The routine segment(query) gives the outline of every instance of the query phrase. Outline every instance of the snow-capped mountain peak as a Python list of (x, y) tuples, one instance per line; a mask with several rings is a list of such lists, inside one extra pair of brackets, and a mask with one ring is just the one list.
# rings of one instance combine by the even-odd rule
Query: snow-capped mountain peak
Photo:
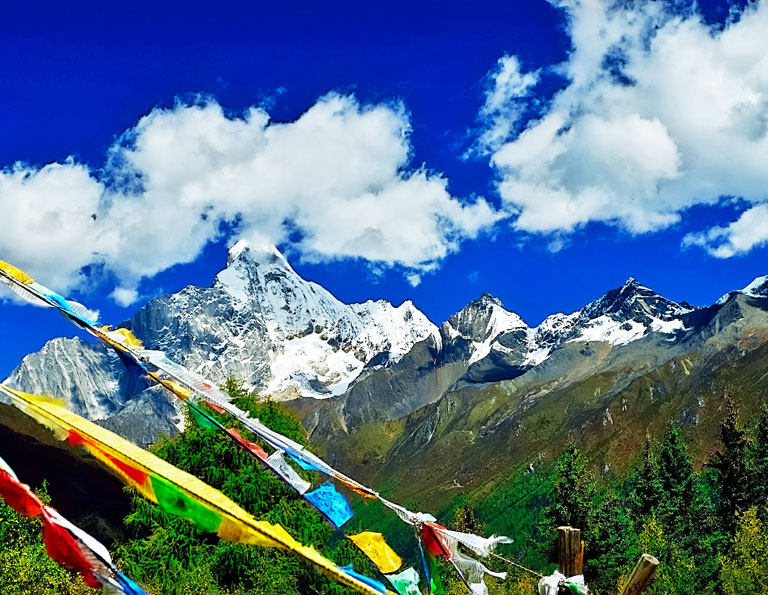
[(605, 341), (615, 345), (622, 345), (641, 338), (651, 332), (673, 334), (684, 329), (682, 316), (692, 311), (692, 307), (685, 303), (678, 303), (662, 296), (633, 278), (629, 278), (622, 287), (612, 290), (583, 308), (574, 321), (572, 336), (567, 340), (578, 341)]
[(609, 291), (580, 310), (571, 314), (553, 314), (532, 329), (516, 314), (505, 309), (499, 299), (485, 293), (452, 316), (443, 326), (443, 332), (452, 340), (459, 338), (470, 341), (470, 364), (482, 361), (489, 357), (506, 359), (507, 363), (522, 367), (536, 366), (546, 360), (558, 347), (568, 342), (606, 342), (616, 346), (628, 344), (653, 332), (674, 336), (685, 329), (683, 316), (693, 310), (688, 304), (675, 302), (660, 295), (631, 276), (622, 286)]
[(485, 292), (451, 317), (443, 325), (443, 332), (451, 341), (460, 338), (469, 342), (471, 354), (469, 360), (469, 364), (481, 360), (490, 354), (492, 350), (508, 352), (509, 348), (503, 344), (504, 339), (517, 332), (526, 337), (529, 329), (527, 325), (520, 316), (505, 309), (501, 301), (497, 297)]
[(274, 246), (255, 246), (239, 240), (230, 250), (227, 267), (218, 273), (211, 288), (189, 287), (179, 293), (152, 301), (136, 315), (130, 324), (136, 334), (149, 347), (163, 350), (216, 381), (232, 374), (265, 393), (285, 398), (298, 396), (325, 397), (342, 393), (376, 355), (384, 353), (388, 362), (397, 361), (418, 342), (431, 337), (439, 344), (439, 331), (409, 300), (398, 307), (383, 300), (345, 305), (320, 285), (302, 278)]
[(302, 333), (316, 326), (344, 326), (347, 306), (341, 303), (320, 285), (306, 280), (297, 274), (284, 257), (274, 246), (254, 248), (241, 240), (230, 249), (228, 266), (217, 274), (214, 287), (222, 290), (234, 298), (236, 307), (258, 311), (274, 337), (286, 338)]
[(768, 297), (768, 275), (764, 275), (756, 278), (743, 289), (729, 292), (722, 296), (716, 303), (720, 305), (724, 304), (731, 296), (740, 294), (755, 298), (764, 298)]
[(520, 316), (505, 309), (501, 301), (497, 297), (485, 292), (461, 310), (450, 317), (445, 325), (450, 335), (454, 336), (458, 335), (476, 342), (485, 342), (493, 339), (503, 333), (513, 329), (528, 328)]
[(600, 298), (590, 303), (582, 309), (580, 319), (585, 320), (594, 319), (604, 315), (608, 315), (615, 320), (622, 320), (648, 318), (656, 317), (666, 319), (680, 315), (693, 309), (686, 304), (679, 304), (660, 295), (646, 286), (641, 284), (635, 279), (630, 277), (620, 288), (609, 291)]
[(276, 257), (285, 260), (281, 252), (273, 245), (256, 246), (244, 239), (239, 239), (233, 246), (229, 248), (228, 254), (227, 267), (231, 265), (242, 256), (246, 259), (251, 260), (261, 260), (267, 257)]
[(768, 297), (768, 275), (764, 275), (756, 278), (747, 286), (740, 291), (742, 293), (751, 297)]

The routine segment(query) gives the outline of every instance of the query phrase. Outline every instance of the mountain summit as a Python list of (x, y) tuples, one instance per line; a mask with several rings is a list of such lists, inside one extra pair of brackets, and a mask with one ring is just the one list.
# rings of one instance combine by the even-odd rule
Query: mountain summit
[[(275, 246), (255, 246), (241, 240), (230, 249), (226, 268), (219, 272), (209, 288), (189, 286), (176, 293), (151, 300), (122, 326), (130, 328), (148, 349), (160, 350), (189, 369), (221, 383), (230, 375), (271, 398), (296, 402), (310, 430), (329, 433), (339, 428), (350, 433), (365, 423), (402, 418), (458, 390), (509, 381), (524, 383), (529, 378), (574, 378), (597, 365), (590, 359), (596, 348), (604, 359), (674, 347), (693, 336), (696, 324), (714, 315), (668, 299), (632, 279), (571, 314), (553, 314), (533, 328), (495, 297), (484, 293), (437, 327), (409, 300), (398, 306), (383, 300), (345, 305), (319, 284), (302, 278)], [(72, 409), (145, 444), (154, 440), (159, 432), (173, 432), (183, 420), (171, 399), (129, 370), (110, 350), (78, 339), (55, 339), (24, 359), (8, 380), (18, 388), (31, 392), (63, 395)], [(766, 295), (766, 277), (759, 278), (740, 292), (731, 292), (717, 309), (736, 297)], [(716, 321), (707, 332), (716, 333), (727, 323)], [(728, 321), (739, 315), (739, 308), (731, 308)]]
[(755, 298), (768, 297), (768, 275), (764, 275), (756, 278), (747, 286), (740, 290), (730, 292), (724, 295), (718, 300), (717, 304), (723, 304), (731, 297), (739, 294)]
[(662, 296), (630, 277), (624, 285), (607, 293), (578, 311), (570, 314), (557, 313), (549, 316), (536, 327), (529, 327), (520, 316), (505, 309), (499, 299), (485, 293), (448, 319), (442, 328), (447, 344), (459, 338), (469, 341), (469, 364), (488, 359), (488, 365), (495, 369), (500, 366), (517, 370), (515, 374), (542, 363), (558, 348), (567, 342), (606, 342), (612, 345), (624, 345), (642, 338), (650, 333), (675, 334), (685, 328), (683, 317), (694, 310), (689, 305), (677, 303)]
[(152, 300), (126, 324), (149, 348), (166, 351), (169, 356), (196, 371), (220, 382), (229, 374), (244, 380), (246, 384), (278, 398), (309, 397), (322, 398), (343, 393), (371, 359), (384, 352), (394, 361), (408, 352), (415, 343), (438, 335), (437, 328), (409, 300), (398, 307), (383, 300), (345, 305), (319, 285), (300, 277), (276, 248), (256, 249), (241, 240), (230, 249), (227, 268), (218, 273), (211, 288), (188, 287), (176, 294)]

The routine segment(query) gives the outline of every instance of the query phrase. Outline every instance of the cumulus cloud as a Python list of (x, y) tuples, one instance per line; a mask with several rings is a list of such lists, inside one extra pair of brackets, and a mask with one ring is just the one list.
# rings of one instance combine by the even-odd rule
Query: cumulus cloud
[(85, 267), (118, 280), (111, 297), (124, 306), (138, 299), (137, 283), (175, 264), (193, 262), (206, 244), (226, 234), (258, 243), (286, 244), (304, 259), (319, 262), (343, 258), (363, 259), (378, 266), (400, 266), (412, 282), (435, 267), (465, 239), (474, 237), (501, 217), (485, 200), (462, 201), (450, 195), (445, 177), (422, 168), (410, 168), (409, 117), (400, 105), (362, 105), (353, 97), (333, 94), (322, 98), (294, 122), (274, 123), (263, 108), (252, 108), (240, 116), (229, 116), (213, 101), (156, 110), (144, 117), (111, 148), (104, 168), (97, 173), (71, 160), (38, 168), (17, 165), (0, 173), (0, 216), (15, 223), (0, 238), (0, 252), (62, 290), (80, 282)]
[(0, 235), (0, 251), (3, 260), (29, 267), (53, 286), (66, 287), (78, 283), (82, 268), (98, 257), (98, 244), (95, 240), (100, 228), (93, 216), (99, 211), (103, 187), (84, 166), (69, 161), (59, 164), (50, 164), (36, 170), (18, 164), (0, 173), (0, 219), (3, 223), (3, 231)]
[(768, 4), (762, 1), (717, 30), (705, 24), (694, 10), (670, 12), (678, 3), (650, 2), (617, 3), (604, 0), (565, 0), (556, 4), (565, 11), (572, 45), (567, 62), (550, 67), (567, 82), (554, 96), (540, 117), (519, 126), (521, 110), (533, 90), (540, 72), (523, 73), (514, 57), (505, 57), (490, 74), (492, 81), (481, 116), (487, 130), (480, 140), (498, 174), (498, 190), (507, 209), (516, 215), (513, 225), (524, 232), (562, 235), (591, 222), (603, 222), (637, 234), (655, 231), (679, 222), (686, 209), (698, 204), (717, 204), (737, 196), (748, 209), (737, 222), (689, 237), (686, 244), (701, 244), (718, 256), (729, 256), (761, 244), (754, 226), (768, 198), (768, 41)]
[(736, 221), (724, 226), (717, 226), (700, 233), (688, 234), (684, 239), (684, 246), (696, 245), (704, 247), (709, 253), (718, 258), (728, 258), (735, 255), (744, 254), (754, 248), (768, 243), (768, 205), (761, 204), (744, 211)]

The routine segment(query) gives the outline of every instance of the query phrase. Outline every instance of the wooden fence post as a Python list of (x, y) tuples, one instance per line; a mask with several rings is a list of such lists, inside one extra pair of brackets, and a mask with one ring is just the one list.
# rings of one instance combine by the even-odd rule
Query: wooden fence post
[(568, 526), (557, 527), (557, 548), (559, 571), (567, 577), (569, 577), (582, 574), (584, 550), (584, 544), (581, 539), (581, 530)]
[(658, 559), (648, 554), (643, 554), (633, 570), (628, 581), (622, 590), (620, 595), (638, 595), (644, 591), (649, 585), (651, 580), (659, 565)]

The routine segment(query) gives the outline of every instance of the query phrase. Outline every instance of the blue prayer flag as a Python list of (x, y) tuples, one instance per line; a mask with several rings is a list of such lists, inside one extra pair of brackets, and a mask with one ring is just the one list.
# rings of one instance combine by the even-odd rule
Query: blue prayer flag
[(298, 452), (284, 446), (283, 445), (283, 450), (288, 454), (291, 459), (298, 464), (304, 470), (325, 471), (319, 468), (311, 462), (305, 459), (300, 452)]
[(349, 575), (378, 591), (384, 595), (386, 595), (386, 590), (385, 586), (381, 583), (364, 575), (357, 573), (353, 568), (353, 564), (349, 564), (345, 566), (340, 566), (340, 569)]
[(304, 494), (306, 499), (327, 516), (338, 529), (353, 516), (353, 511), (344, 497), (335, 488), (331, 482), (326, 482), (314, 491)]

